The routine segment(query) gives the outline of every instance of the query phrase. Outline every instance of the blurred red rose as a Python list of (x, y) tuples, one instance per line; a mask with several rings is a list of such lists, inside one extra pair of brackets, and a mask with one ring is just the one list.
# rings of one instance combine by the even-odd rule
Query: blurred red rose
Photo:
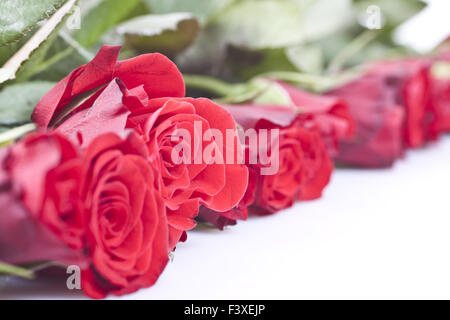
[(84, 221), (78, 189), (81, 179), (81, 163), (77, 149), (63, 136), (53, 133), (35, 133), (29, 135), (8, 149), (2, 149), (0, 183), (0, 260), (6, 261), (10, 263), (19, 263), (45, 261), (56, 261), (62, 263), (83, 265), (86, 261), (82, 252), (83, 246)]
[(395, 60), (377, 63), (368, 72), (368, 74), (383, 79), (384, 83), (384, 95), (390, 98), (392, 102), (401, 105), (405, 111), (405, 119), (403, 139), (406, 147), (413, 148), (423, 146), (426, 141), (430, 139), (428, 128), (429, 119), (435, 116), (434, 112), (429, 107), (428, 103), (430, 91), (429, 71), (431, 66), (431, 61), (424, 59), (404, 59), (402, 60)]
[(404, 148), (404, 142), (405, 110), (401, 105), (397, 104), (395, 99), (389, 93), (386, 87), (385, 79), (372, 75), (365, 75), (352, 82), (331, 91), (331, 94), (338, 96), (346, 100), (356, 124), (356, 134), (354, 138), (348, 139), (342, 139), (339, 146), (339, 153), (335, 158), (338, 162), (365, 167), (381, 167), (390, 166), (398, 158), (402, 156)]
[(422, 146), (429, 140), (436, 139), (438, 134), (433, 133), (433, 124), (438, 115), (429, 103), (430, 89), (430, 79), (429, 75), (430, 63), (427, 59), (405, 59), (374, 63), (364, 75), (350, 82), (330, 91), (329, 94), (346, 100), (356, 123), (356, 136), (352, 139), (345, 138), (341, 142), (336, 160), (342, 163), (365, 167), (384, 167), (391, 166), (396, 159), (402, 156), (406, 148), (414, 148)]

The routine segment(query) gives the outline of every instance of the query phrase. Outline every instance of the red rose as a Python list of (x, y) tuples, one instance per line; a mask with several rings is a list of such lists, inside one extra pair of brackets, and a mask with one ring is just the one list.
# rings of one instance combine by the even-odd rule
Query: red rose
[(275, 82), (282, 87), (287, 93), (300, 118), (306, 123), (311, 123), (311, 126), (317, 126), (327, 146), (330, 155), (334, 157), (338, 152), (339, 141), (344, 138), (351, 138), (354, 134), (354, 121), (348, 109), (347, 102), (343, 99), (329, 95), (319, 95), (308, 92), (280, 81)]
[(400, 105), (396, 101), (390, 92), (386, 87), (386, 79), (373, 75), (365, 75), (352, 82), (331, 91), (331, 94), (338, 96), (346, 100), (356, 124), (356, 134), (354, 138), (348, 139), (342, 139), (339, 146), (339, 152), (335, 159), (341, 163), (366, 167), (381, 167), (390, 166), (398, 158), (402, 156), (404, 148), (405, 109)]
[[(253, 105), (240, 105), (238, 106), (226, 106), (236, 121), (247, 133), (253, 130), (258, 134), (259, 146), (256, 150), (250, 139), (246, 139), (246, 161), (250, 174), (249, 186), (243, 200), (237, 208), (219, 215), (206, 211), (202, 211), (200, 217), (220, 227), (231, 224), (237, 219), (245, 219), (247, 215), (247, 206), (252, 213), (260, 215), (273, 213), (291, 206), (297, 200), (308, 200), (320, 197), (324, 188), (328, 184), (333, 168), (332, 162), (319, 130), (312, 122), (306, 122), (296, 113), (295, 109), (283, 106)], [(278, 143), (269, 137), (277, 134), (270, 129), (279, 130), (279, 136)], [(262, 173), (270, 167), (278, 167), (277, 172)], [(259, 134), (268, 129), (268, 136), (267, 140)], [(279, 152), (279, 158), (271, 157), (277, 148)], [(270, 161), (262, 160), (261, 155), (269, 155)], [(251, 160), (257, 158), (257, 163)]]
[[(225, 212), (216, 212), (212, 210), (204, 209), (200, 210), (199, 217), (221, 229), (225, 226), (236, 224), (236, 220), (246, 220), (249, 207), (253, 213), (260, 214), (272, 213), (290, 206), (297, 200), (310, 200), (320, 197), (324, 188), (328, 184), (333, 167), (329, 154), (336, 154), (339, 140), (345, 137), (350, 138), (354, 133), (354, 124), (345, 101), (339, 98), (312, 94), (284, 83), (275, 81), (288, 95), (292, 103), (288, 106), (266, 105), (252, 105), (226, 106), (233, 116), (238, 124), (245, 129), (280, 129), (280, 135), (279, 149), (280, 153), (280, 167), (277, 173), (270, 175), (262, 175), (260, 170), (268, 165), (249, 164), (249, 146), (247, 141), (247, 154), (246, 163), (249, 168), (249, 185), (242, 201), (234, 208)], [(268, 151), (272, 147), (267, 145)]]
[[(234, 120), (226, 110), (207, 99), (178, 98), (161, 98), (150, 100), (139, 109), (134, 109), (129, 118), (129, 126), (140, 132), (147, 144), (149, 151), (149, 159), (160, 173), (159, 188), (165, 200), (168, 211), (168, 220), (170, 228), (170, 246), (174, 247), (183, 235), (185, 231), (195, 226), (193, 219), (197, 215), (200, 203), (210, 209), (221, 212), (228, 211), (239, 203), (247, 187), (247, 168), (239, 158), (240, 145)], [(186, 145), (190, 160), (177, 163), (173, 161), (172, 156), (174, 149), (180, 143), (172, 139), (182, 130), (193, 139)], [(208, 163), (208, 159), (201, 157), (212, 147), (218, 152), (223, 161)], [(212, 137), (207, 137), (214, 129), (222, 138), (221, 143)], [(227, 154), (231, 151), (235, 155), (230, 164), (226, 160)], [(201, 155), (200, 161), (194, 162), (197, 155)], [(227, 131), (233, 133), (232, 137), (227, 137)], [(197, 148), (194, 141), (197, 137), (199, 142)]]
[(429, 119), (435, 116), (433, 110), (430, 110), (428, 105), (430, 84), (429, 77), (430, 61), (423, 59), (405, 59), (384, 62), (375, 64), (367, 73), (375, 77), (380, 77), (384, 82), (384, 95), (388, 96), (393, 103), (401, 105), (405, 111), (404, 138), (403, 136), (405, 146), (411, 148), (420, 147), (429, 139), (428, 134), (428, 123)]
[(437, 138), (433, 132), (432, 124), (438, 116), (429, 103), (430, 84), (429, 77), (430, 61), (423, 59), (405, 59), (378, 63), (374, 64), (363, 76), (329, 92), (329, 94), (345, 99), (349, 105), (350, 111), (356, 122), (356, 136), (352, 139), (345, 138), (340, 145), (340, 151), (336, 159), (343, 163), (365, 167), (383, 167), (390, 166), (395, 160), (403, 155), (403, 149), (410, 147), (420, 147), (428, 140)]
[(156, 170), (148, 162), (148, 149), (140, 137), (131, 131), (125, 140), (112, 133), (101, 135), (92, 141), (81, 156), (69, 140), (57, 133), (37, 133), (29, 135), (8, 150), (2, 151), (0, 177), (0, 247), (0, 259), (10, 263), (18, 263), (42, 261), (56, 261), (65, 264), (76, 264), (82, 268), (82, 288), (90, 297), (101, 298), (110, 293), (120, 295), (151, 286), (158, 278), (168, 261), (168, 226), (164, 202), (157, 188)]
[(265, 166), (248, 164), (250, 170), (257, 172), (253, 176), (257, 178), (253, 207), (255, 213), (268, 213), (275, 212), (290, 206), (297, 200), (310, 200), (320, 197), (324, 188), (328, 183), (333, 169), (333, 165), (327, 149), (324, 143), (318, 126), (311, 122), (305, 122), (302, 116), (298, 116), (295, 110), (291, 108), (272, 106), (228, 106), (227, 108), (239, 124), (245, 129), (253, 128), (258, 132), (262, 129), (279, 129), (279, 171), (275, 174), (261, 175), (261, 169)]
[[(204, 205), (217, 211), (226, 211), (236, 205), (244, 194), (247, 184), (247, 169), (236, 157), (232, 163), (206, 163), (203, 158), (199, 163), (188, 163), (174, 164), (171, 159), (172, 151), (179, 142), (172, 141), (173, 134), (182, 129), (187, 130), (195, 137), (194, 123), (197, 121), (203, 125), (199, 137), (201, 143), (198, 150), (192, 149), (192, 158), (215, 146), (220, 155), (226, 156), (228, 148), (236, 151), (241, 147), (236, 137), (219, 147), (212, 136), (207, 142), (202, 139), (212, 131), (217, 130), (226, 138), (226, 130), (236, 131), (234, 121), (227, 111), (206, 99), (197, 99), (181, 98), (184, 94), (184, 82), (175, 65), (162, 55), (156, 54), (144, 55), (125, 61), (116, 62), (119, 48), (104, 46), (91, 63), (77, 69), (59, 83), (39, 102), (33, 115), (33, 120), (40, 126), (54, 125), (57, 131), (65, 134), (85, 147), (99, 134), (109, 132), (121, 133), (127, 128), (136, 129), (148, 145), (148, 161), (159, 170), (155, 183), (165, 201), (170, 229), (170, 242), (172, 249), (178, 241), (185, 238), (185, 231), (195, 226), (193, 219), (198, 213), (199, 205)], [(79, 100), (88, 97), (80, 105)]]
[(82, 273), (82, 288), (90, 297), (101, 298), (110, 292), (117, 295), (133, 292), (141, 288), (153, 285), (167, 264), (169, 251), (167, 218), (163, 201), (155, 186), (155, 170), (147, 163), (148, 150), (136, 134), (132, 133), (124, 140), (113, 134), (108, 134), (98, 137), (87, 149), (83, 164), (82, 198), (85, 206), (87, 251), (92, 260), (92, 267)]
[(69, 141), (59, 134), (35, 133), (28, 136), (9, 149), (2, 149), (0, 189), (0, 235), (0, 259), (12, 263), (18, 263), (42, 261), (57, 261), (61, 263), (84, 265), (85, 258), (82, 253), (83, 243), (84, 223), (78, 195), (78, 187), (80, 183), (81, 162), (79, 158), (78, 151)]

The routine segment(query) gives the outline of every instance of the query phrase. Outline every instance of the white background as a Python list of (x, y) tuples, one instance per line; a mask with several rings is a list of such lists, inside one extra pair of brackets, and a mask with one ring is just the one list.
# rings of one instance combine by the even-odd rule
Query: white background
[[(337, 169), (321, 200), (301, 203), (270, 217), (250, 219), (222, 232), (204, 228), (190, 232), (187, 242), (179, 245), (174, 258), (154, 287), (123, 297), (133, 299), (337, 299), (450, 298), (450, 135), (438, 143), (409, 153), (391, 169), (377, 170)], [(429, 8), (402, 27), (397, 35), (399, 40), (423, 51), (429, 50), (450, 33), (450, 1), (435, 0)], [(65, 290), (63, 284), (11, 282), (1, 294), (0, 298), (83, 298), (82, 293)]]

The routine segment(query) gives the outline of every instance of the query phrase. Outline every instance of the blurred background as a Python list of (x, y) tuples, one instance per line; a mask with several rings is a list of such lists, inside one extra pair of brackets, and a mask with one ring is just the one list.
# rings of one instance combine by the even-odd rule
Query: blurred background
[[(19, 59), (20, 67), (14, 75), (0, 85), (3, 89), (9, 85), (34, 81), (48, 82), (32, 86), (33, 92), (24, 104), (29, 107), (51, 86), (51, 82), (58, 81), (76, 67), (89, 61), (103, 44), (115, 44), (124, 46), (120, 58), (131, 57), (139, 53), (160, 52), (174, 60), (183, 73), (207, 75), (233, 82), (247, 81), (255, 76), (275, 71), (287, 71), (310, 75), (333, 75), (346, 68), (350, 68), (363, 62), (400, 56), (431, 53), (450, 33), (450, 22), (446, 15), (450, 6), (449, 2), (444, 0), (425, 1), (413, 0), (241, 0), (73, 0), (73, 6), (64, 19), (31, 53), (30, 59)], [(45, 22), (41, 19), (63, 5), (67, 0), (43, 0), (31, 10), (19, 7), (9, 11), (8, 16), (0, 17), (3, 30), (0, 37), (0, 66), (12, 58)], [(193, 89), (199, 86), (187, 79), (188, 88)], [(203, 95), (211, 94), (218, 89), (199, 93)], [(6, 70), (0, 70), (4, 79)]]

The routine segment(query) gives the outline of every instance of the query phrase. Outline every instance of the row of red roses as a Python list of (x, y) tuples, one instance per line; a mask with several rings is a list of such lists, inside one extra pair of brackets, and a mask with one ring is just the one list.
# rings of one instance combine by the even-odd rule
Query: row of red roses
[[(423, 59), (378, 64), (363, 76), (325, 95), (314, 95), (280, 82), (292, 102), (292, 106), (262, 105), (219, 106), (207, 99), (184, 98), (184, 82), (175, 65), (159, 54), (148, 54), (124, 61), (116, 61), (120, 48), (104, 46), (92, 62), (75, 70), (55, 86), (37, 105), (32, 117), (39, 129), (9, 148), (1, 150), (0, 187), (0, 259), (9, 263), (18, 263), (47, 260), (82, 266), (82, 288), (91, 297), (100, 298), (110, 293), (120, 295), (153, 285), (167, 264), (169, 254), (179, 242), (186, 240), (186, 231), (194, 227), (196, 216), (221, 228), (246, 219), (249, 211), (255, 214), (269, 214), (290, 206), (297, 200), (308, 200), (320, 197), (333, 171), (333, 157), (339, 161), (364, 166), (382, 166), (391, 164), (408, 147), (417, 147), (447, 129), (449, 121), (444, 104), (431, 103), (429, 70), (430, 62)], [(263, 165), (246, 163), (208, 164), (173, 163), (170, 156), (175, 144), (171, 138), (179, 128), (194, 132), (195, 121), (201, 121), (203, 129), (236, 130), (236, 123), (245, 129), (280, 129), (279, 155), (280, 161), (279, 171), (275, 175), (266, 176), (259, 174)], [(233, 147), (239, 148), (237, 137)]]
[[(200, 217), (221, 228), (225, 225), (235, 224), (237, 219), (246, 219), (248, 206), (255, 215), (275, 212), (291, 205), (296, 200), (306, 200), (321, 197), (321, 192), (328, 183), (333, 168), (329, 157), (341, 164), (369, 168), (389, 167), (398, 159), (403, 157), (407, 148), (419, 148), (431, 141), (437, 140), (441, 134), (450, 131), (450, 82), (447, 77), (441, 78), (435, 76), (432, 71), (433, 64), (440, 61), (448, 61), (450, 57), (444, 54), (433, 58), (414, 58), (377, 62), (368, 66), (362, 75), (321, 95), (314, 95), (279, 81), (271, 80), (275, 84), (282, 88), (291, 102), (291, 106), (271, 105), (250, 105), (226, 106), (238, 123), (243, 124), (245, 128), (251, 127), (259, 129), (277, 126), (284, 132), (308, 129), (308, 134), (303, 133), (297, 140), (301, 145), (301, 157), (296, 153), (296, 149), (291, 147), (288, 153), (294, 158), (308, 161), (294, 161), (299, 167), (292, 166), (286, 159), (281, 160), (280, 170), (277, 175), (265, 177), (258, 174), (258, 169), (249, 164), (250, 180), (246, 195), (237, 208), (233, 209), (234, 214), (213, 212), (206, 209), (200, 210)], [(300, 172), (306, 173), (310, 177), (309, 188), (305, 184), (305, 178)], [(312, 138), (315, 130), (319, 137)], [(325, 143), (327, 150), (320, 146)]]

